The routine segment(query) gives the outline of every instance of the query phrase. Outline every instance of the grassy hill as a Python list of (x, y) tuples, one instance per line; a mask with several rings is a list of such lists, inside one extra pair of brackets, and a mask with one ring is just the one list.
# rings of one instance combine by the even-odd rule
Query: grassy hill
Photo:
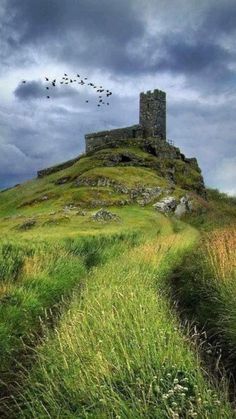
[[(231, 418), (236, 416), (233, 408), (234, 390), (228, 372), (235, 374), (234, 365), (236, 358), (236, 304), (236, 295), (234, 262), (236, 207), (235, 200), (216, 191), (204, 189), (201, 173), (197, 166), (181, 159), (159, 156), (135, 145), (121, 148), (101, 150), (82, 157), (67, 167), (0, 193), (0, 361), (1, 388), (0, 411), (2, 417), (19, 418)], [(166, 214), (155, 210), (153, 204), (169, 196), (177, 201), (187, 196), (192, 207), (179, 220), (171, 210)], [(97, 219), (93, 216), (102, 207), (116, 216), (110, 219)]]

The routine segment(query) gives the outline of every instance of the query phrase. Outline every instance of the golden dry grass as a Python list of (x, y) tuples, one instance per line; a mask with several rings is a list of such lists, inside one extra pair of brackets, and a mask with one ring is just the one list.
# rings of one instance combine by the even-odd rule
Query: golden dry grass
[(203, 241), (204, 245), (202, 250), (204, 256), (208, 261), (216, 279), (220, 279), (225, 281), (230, 278), (235, 274), (236, 262), (236, 228), (225, 228), (208, 233), (205, 237)]

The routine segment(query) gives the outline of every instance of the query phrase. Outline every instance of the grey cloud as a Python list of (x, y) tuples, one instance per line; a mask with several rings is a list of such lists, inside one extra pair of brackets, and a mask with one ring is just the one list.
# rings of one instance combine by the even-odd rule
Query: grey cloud
[(41, 98), (46, 95), (45, 94), (45, 88), (43, 88), (43, 86), (42, 82), (34, 81), (27, 81), (27, 83), (23, 84), (19, 84), (15, 90), (14, 93), (16, 97), (23, 100), (27, 100), (31, 98)]
[[(211, 185), (218, 186), (216, 181), (220, 177), (216, 174), (221, 172), (223, 180), (223, 170), (220, 169), (222, 159), (231, 160), (236, 153), (236, 143), (235, 139), (236, 125), (235, 115), (236, 109), (236, 102), (232, 98), (226, 103), (202, 103), (196, 100), (178, 100), (169, 104), (168, 122), (169, 128), (169, 135), (181, 149), (189, 156), (196, 156), (203, 171), (204, 177), (207, 185)], [(225, 189), (226, 181), (217, 183)]]
[(219, 33), (228, 34), (236, 31), (236, 9), (235, 0), (225, 0), (223, 1), (214, 2), (208, 9), (205, 14), (205, 16), (201, 25), (201, 32), (205, 35), (212, 37), (219, 36)]
[(109, 49), (111, 52), (122, 45), (124, 49), (126, 44), (131, 39), (141, 37), (145, 30), (145, 25), (142, 21), (139, 15), (139, 10), (134, 7), (135, 5), (134, 1), (127, 2), (124, 0), (117, 2), (102, 0), (98, 2), (96, 0), (78, 1), (69, 0), (65, 2), (58, 0), (44, 0), (33, 2), (30, 0), (22, 0), (20, 3), (15, 0), (9, 0), (7, 4), (6, 15), (10, 16), (6, 25), (5, 31), (15, 34), (15, 40), (9, 35), (7, 39), (9, 50), (15, 53), (16, 45), (20, 48), (24, 48), (25, 45), (36, 45), (43, 48), (50, 53), (61, 58), (60, 53), (64, 52), (69, 49), (71, 59), (77, 57), (77, 64), (81, 58), (85, 58), (83, 52), (86, 51), (85, 55), (89, 60), (95, 55), (94, 65), (97, 58)]
[[(205, 3), (205, 12), (197, 16), (199, 20), (192, 28), (189, 22), (189, 28), (170, 30), (168, 25), (156, 35), (147, 35), (148, 23), (143, 19), (142, 12), (146, 6), (145, 1), (138, 2), (123, 0), (118, 2), (105, 0), (97, 2), (96, 0), (78, 1), (43, 0), (34, 2), (30, 0), (8, 0), (6, 13), (9, 17), (7, 26), (11, 29), (11, 33), (18, 33), (14, 40), (13, 34), (8, 36), (8, 45), (9, 51), (16, 52), (16, 47), (24, 50), (24, 46), (37, 46), (54, 60), (62, 61), (68, 65), (76, 66), (81, 64), (91, 69), (97, 68), (110, 71), (115, 74), (138, 77), (139, 75), (169, 72), (173, 74), (181, 74), (191, 77), (195, 77), (194, 84), (202, 84), (201, 78), (208, 80), (212, 83), (219, 84), (220, 80), (227, 84), (227, 80), (232, 83), (234, 73), (228, 66), (235, 58), (220, 42), (219, 36), (210, 37), (210, 32), (214, 30), (214, 22), (218, 22), (219, 31), (218, 36), (226, 27), (226, 22), (228, 17), (232, 28), (236, 11), (232, 1), (228, 1), (229, 9), (221, 2), (215, 6), (211, 1), (209, 6)], [(167, 7), (172, 8), (172, 4), (167, 2)], [(157, 4), (154, 9), (156, 14), (158, 10)]]
[(161, 70), (169, 70), (172, 72), (179, 72), (185, 74), (196, 74), (203, 71), (207, 71), (214, 68), (214, 72), (226, 71), (226, 67), (230, 60), (230, 54), (221, 46), (196, 37), (197, 39), (186, 40), (186, 36), (182, 33), (181, 37), (173, 36), (169, 36), (164, 39), (162, 43), (163, 53), (164, 56), (160, 59), (159, 65)]
[[(45, 99), (49, 95), (51, 99), (70, 98), (74, 97), (78, 98), (78, 96), (84, 99), (90, 98), (92, 94), (88, 90), (86, 94), (80, 90), (85, 88), (83, 86), (79, 88), (78, 84), (60, 85), (59, 79), (54, 87), (51, 82), (46, 82), (31, 80), (33, 81), (26, 80), (26, 83), (22, 83), (18, 84), (17, 88), (15, 89), (14, 94), (17, 98), (21, 100), (38, 99)], [(50, 89), (46, 89), (47, 86)]]

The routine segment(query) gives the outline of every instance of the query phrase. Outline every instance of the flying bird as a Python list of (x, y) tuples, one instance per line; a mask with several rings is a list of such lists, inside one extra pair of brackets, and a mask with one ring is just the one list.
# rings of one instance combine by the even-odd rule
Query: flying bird
[[(53, 89), (51, 90), (50, 86), (56, 87), (56, 83), (68, 85), (68, 84), (76, 82), (82, 86), (87, 85), (85, 86), (90, 86), (94, 89), (96, 89), (96, 93), (100, 93), (100, 95), (96, 97), (98, 99), (97, 103), (97, 107), (100, 107), (101, 105), (105, 105), (109, 106), (110, 104), (111, 103), (107, 102), (104, 96), (108, 98), (113, 93), (109, 90), (102, 87), (104, 86), (97, 86), (93, 83), (88, 80), (88, 77), (81, 78), (83, 77), (79, 74), (73, 76), (76, 77), (77, 75), (77, 78), (73, 79), (69, 77), (67, 73), (63, 73), (65, 75), (60, 78), (58, 78), (58, 82), (57, 83), (57, 79), (50, 80), (50, 78), (46, 76), (44, 76), (45, 80), (49, 84), (44, 87), (47, 91), (49, 94), (49, 90), (53, 91)], [(89, 103), (90, 101), (91, 100), (85, 98), (85, 103)], [(24, 84), (28, 81), (26, 80), (22, 80), (22, 83)], [(48, 96), (45, 97), (49, 100), (52, 96)], [(89, 81), (87, 82), (85, 82), (87, 80)]]

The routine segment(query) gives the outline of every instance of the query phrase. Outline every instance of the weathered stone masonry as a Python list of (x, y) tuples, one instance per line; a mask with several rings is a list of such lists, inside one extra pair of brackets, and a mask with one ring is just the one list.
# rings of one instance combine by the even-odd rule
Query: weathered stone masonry
[(89, 152), (117, 144), (127, 139), (138, 138), (156, 137), (163, 140), (166, 140), (166, 93), (160, 90), (155, 89), (153, 92), (149, 91), (140, 94), (139, 124), (128, 127), (112, 130), (92, 133), (85, 135), (86, 148), (86, 152)]

